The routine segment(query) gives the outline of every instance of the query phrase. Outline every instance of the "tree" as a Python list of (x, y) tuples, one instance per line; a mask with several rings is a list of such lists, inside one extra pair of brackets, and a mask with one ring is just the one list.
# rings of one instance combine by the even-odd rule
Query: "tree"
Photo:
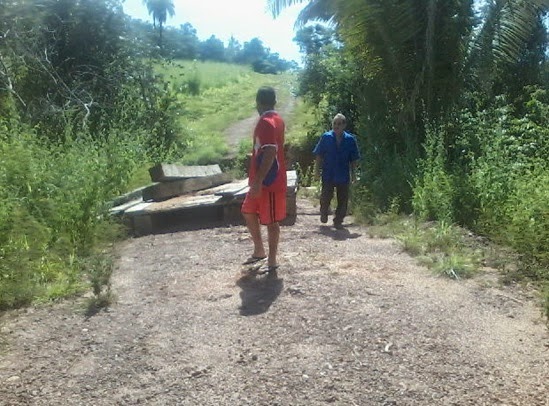
[(265, 59), (268, 54), (269, 54), (269, 50), (265, 48), (262, 41), (258, 38), (252, 38), (249, 42), (245, 42), (242, 49), (237, 58), (237, 63), (248, 64), (252, 64), (257, 61)]
[[(481, 22), (477, 30), (478, 34), (474, 36), (467, 56), (466, 65), (471, 73), (470, 89), (482, 89), (484, 93), (491, 97), (503, 90), (512, 88), (521, 92), (527, 81), (542, 75), (543, 64), (547, 57), (546, 53), (548, 40), (547, 35), (546, 20), (549, 9), (549, 0), (532, 0), (528, 1), (510, 0), (493, 0), (486, 3), (482, 11)], [(517, 74), (517, 70), (523, 70), (522, 74)]]
[(127, 19), (118, 0), (41, 0), (41, 7), (36, 7), (36, 0), (18, 0), (0, 5), (0, 29), (2, 33), (0, 44), (0, 115), (4, 117), (18, 117), (22, 123), (38, 128), (42, 138), (51, 140), (57, 144), (84, 131), (93, 137), (100, 138), (117, 126), (127, 129), (140, 131), (145, 128), (151, 136), (149, 146), (170, 146), (175, 137), (175, 121), (170, 110), (177, 105), (169, 92), (159, 86), (159, 80), (129, 33)]
[(242, 47), (238, 40), (236, 40), (232, 35), (228, 43), (226, 50), (226, 58), (227, 62), (232, 63), (236, 61), (238, 54), (242, 51)]
[(190, 23), (186, 23), (178, 28), (173, 27), (169, 27), (164, 31), (163, 40), (163, 54), (166, 56), (178, 59), (184, 59), (191, 60), (198, 57), (200, 42), (196, 34), (196, 30)]
[(315, 24), (317, 25), (304, 27), (298, 30), (294, 39), (293, 39), (298, 45), (302, 54), (306, 55), (313, 55), (319, 53), (327, 45), (336, 41), (334, 29), (320, 24)]
[(29, 0), (8, 3), (2, 11), (17, 18), (3, 20), (3, 40), (0, 44), (0, 64), (3, 68), (0, 74), (11, 90), (22, 107), (21, 113), (25, 120), (33, 124), (39, 123), (42, 128), (51, 130), (51, 137), (62, 136), (67, 123), (76, 126), (93, 126), (99, 118), (98, 111), (111, 101), (123, 82), (124, 73), (117, 68), (126, 63), (124, 50), (125, 24), (120, 2), (116, 0), (43, 0), (39, 8)]
[(203, 60), (209, 60), (214, 61), (221, 62), (225, 60), (225, 50), (223, 42), (213, 35), (205, 41), (200, 43), (200, 58)]
[[(549, 0), (491, 0), (478, 20), (475, 14), (475, 0), (267, 0), (275, 17), (283, 7), (299, 3), (306, 4), (298, 23), (316, 20), (332, 22), (342, 45), (339, 49), (341, 69), (334, 69), (337, 62), (328, 63), (315, 57), (318, 53), (310, 55), (308, 67), (315, 69), (315, 75), (309, 75), (309, 90), (317, 91), (316, 101), (328, 100), (336, 106), (343, 104), (322, 88), (313, 86), (312, 80), (325, 84), (333, 83), (347, 89), (347, 81), (352, 80), (351, 95), (345, 95), (354, 101), (359, 130), (369, 135), (365, 142), (368, 154), (364, 161), (374, 163), (364, 177), (372, 180), (371, 189), (379, 185), (398, 185), (385, 175), (397, 172), (403, 192), (396, 190), (385, 194), (385, 202), (393, 196), (409, 195), (410, 187), (405, 184), (413, 180), (417, 159), (421, 156), (426, 123), (444, 122), (463, 104), (465, 94), (471, 89), (485, 90), (480, 96), (488, 101), (498, 89), (494, 84), (502, 83), (501, 78), (518, 78), (517, 74), (512, 74), (514, 68), (527, 62), (530, 69), (527, 76), (521, 68), (523, 85), (533, 77), (541, 77), (548, 41), (540, 32), (540, 15), (546, 15), (549, 5)], [(352, 66), (353, 76), (346, 75), (344, 66)], [(507, 91), (511, 86), (500, 86), (499, 91)], [(316, 44), (308, 42), (303, 44), (313, 49)]]
[(334, 18), (337, 8), (336, 3), (332, 0), (268, 0), (268, 6), (272, 13), (273, 17), (277, 17), (284, 8), (293, 5), (307, 2), (308, 3), (299, 14), (296, 23), (296, 27), (302, 28), (307, 23), (311, 21), (316, 21), (335, 22)]
[(153, 19), (153, 25), (156, 29), (156, 22), (158, 22), (159, 28), (159, 45), (162, 49), (162, 38), (163, 24), (166, 22), (168, 15), (171, 17), (175, 15), (175, 10), (173, 1), (169, 0), (142, 0), (147, 7), (149, 15), (151, 15)]
[[(399, 122), (403, 124), (416, 122), (424, 110), (429, 118), (436, 118), (450, 109), (457, 103), (465, 82), (474, 77), (479, 78), (479, 84), (490, 85), (497, 65), (517, 62), (539, 26), (540, 14), (546, 13), (549, 7), (549, 0), (490, 0), (481, 19), (479, 34), (475, 34), (474, 0), (331, 0), (267, 0), (273, 15), (277, 16), (284, 7), (300, 3), (307, 3), (297, 22), (301, 24), (314, 20), (332, 21), (341, 39), (365, 70), (367, 77), (377, 81), (388, 97), (392, 98)], [(538, 70), (543, 65), (537, 63)]]

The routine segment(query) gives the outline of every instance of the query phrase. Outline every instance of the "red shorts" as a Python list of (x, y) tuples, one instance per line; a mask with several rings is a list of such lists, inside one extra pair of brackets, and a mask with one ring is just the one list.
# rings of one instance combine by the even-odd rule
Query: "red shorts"
[(283, 220), (286, 216), (286, 192), (272, 192), (262, 191), (260, 196), (256, 198), (251, 198), (247, 193), (241, 208), (241, 212), (247, 214), (258, 214), (259, 218), (259, 222), (263, 225), (269, 225)]

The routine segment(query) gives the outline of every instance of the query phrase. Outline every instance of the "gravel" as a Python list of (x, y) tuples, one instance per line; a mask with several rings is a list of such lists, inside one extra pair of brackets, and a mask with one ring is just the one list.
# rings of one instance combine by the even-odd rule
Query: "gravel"
[(404, 253), (394, 240), (369, 238), (368, 228), (354, 224), (348, 217), (343, 231), (320, 224), (318, 210), (311, 202), (298, 197), (298, 216), (295, 225), (282, 227), (278, 278), (243, 278), (241, 262), (251, 254), (251, 242), (245, 227), (239, 224), (188, 230), (183, 229), (126, 240), (118, 248), (117, 266), (111, 281), (116, 300), (110, 307), (88, 318), (84, 313), (85, 298), (75, 298), (61, 303), (7, 312), (1, 315), (0, 405), (278, 405), (549, 405), (549, 335), (534, 293), (498, 284), (496, 275), (488, 270), (481, 276), (460, 282), (434, 276)]

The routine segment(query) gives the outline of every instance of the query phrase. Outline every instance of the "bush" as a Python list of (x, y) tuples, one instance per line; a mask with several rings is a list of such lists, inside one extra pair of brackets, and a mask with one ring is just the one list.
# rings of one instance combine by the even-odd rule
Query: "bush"
[(455, 193), (452, 178), (448, 173), (446, 169), (446, 155), (443, 140), (443, 129), (436, 130), (428, 130), (426, 133), (426, 140), (424, 145), (425, 151), (425, 157), (419, 163), (420, 173), (416, 178), (413, 194), (412, 204), (415, 214), (420, 218), (424, 220), (437, 220), (449, 222), (453, 221), (454, 215), (453, 202)]
[(529, 176), (525, 176), (517, 180), (515, 188), (504, 206), (508, 220), (505, 225), (505, 242), (515, 249), (521, 254), (523, 265), (528, 268), (530, 274), (537, 279), (549, 280), (549, 187), (549, 170), (541, 170)]
[(20, 306), (38, 299), (49, 299), (69, 295), (81, 289), (86, 282), (83, 276), (84, 268), (80, 259), (95, 255), (105, 241), (111, 241), (117, 227), (109, 222), (107, 201), (124, 189), (141, 152), (139, 144), (130, 140), (127, 134), (119, 133), (104, 136), (102, 141), (93, 140), (85, 134), (79, 134), (79, 138), (64, 145), (52, 146), (41, 141), (37, 133), (22, 126), (0, 126), (0, 153), (4, 159), (0, 163), (0, 197), (3, 203), (0, 213), (0, 309)]

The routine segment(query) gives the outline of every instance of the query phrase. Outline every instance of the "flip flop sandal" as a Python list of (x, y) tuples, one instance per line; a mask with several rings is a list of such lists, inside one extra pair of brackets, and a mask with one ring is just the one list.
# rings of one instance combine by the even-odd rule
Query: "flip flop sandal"
[(254, 264), (263, 260), (266, 259), (266, 256), (260, 257), (255, 256), (251, 256), (243, 262), (243, 265), (249, 265)]

